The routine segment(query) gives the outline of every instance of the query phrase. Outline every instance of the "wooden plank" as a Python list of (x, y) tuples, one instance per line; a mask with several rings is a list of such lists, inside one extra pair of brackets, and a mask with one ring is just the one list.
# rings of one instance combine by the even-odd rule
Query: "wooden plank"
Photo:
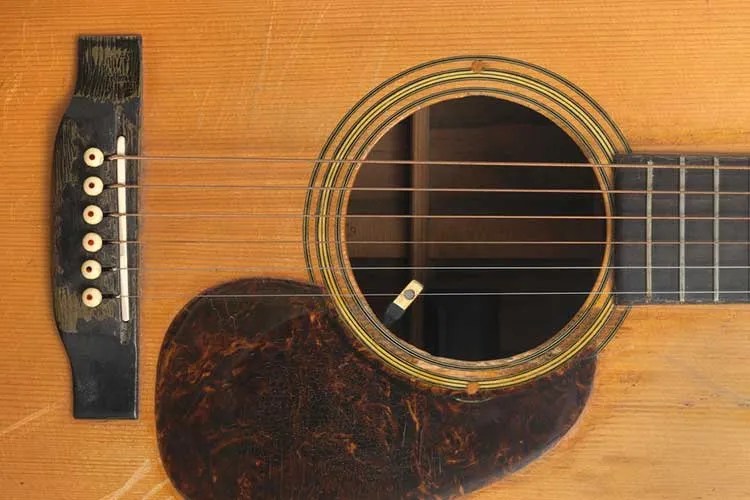
[[(411, 142), (412, 160), (419, 161), (425, 161), (430, 160), (430, 108), (422, 108), (412, 115)], [(416, 189), (410, 192), (412, 215), (428, 215), (430, 211), (430, 193), (425, 191), (419, 191), (430, 186), (430, 180), (429, 165), (416, 163), (411, 168), (411, 187)], [(423, 330), (424, 314), (423, 301), (417, 299), (411, 306), (410, 342), (417, 346), (424, 345)], [(430, 245), (414, 243), (409, 246), (409, 261), (411, 266), (417, 268), (428, 266), (430, 249)], [(410, 236), (412, 242), (428, 241), (430, 237), (430, 220), (422, 218), (413, 218), (410, 225)], [(414, 269), (412, 273), (413, 278), (424, 285), (427, 277), (427, 271), (423, 269)]]

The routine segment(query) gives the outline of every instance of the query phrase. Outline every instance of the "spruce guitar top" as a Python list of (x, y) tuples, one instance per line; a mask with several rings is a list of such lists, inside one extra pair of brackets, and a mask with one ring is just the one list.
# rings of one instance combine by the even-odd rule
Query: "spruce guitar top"
[(62, 10), (10, 2), (0, 40), (7, 49), (0, 61), (0, 145), (7, 188), (0, 192), (5, 288), (0, 302), (8, 330), (1, 338), (0, 486), (8, 498), (453, 498), (744, 498), (750, 496), (750, 367), (750, 155), (747, 41), (750, 8), (739, 3), (607, 5), (580, 0), (564, 8), (553, 1), (504, 5), (341, 3), (170, 3), (68, 4)]

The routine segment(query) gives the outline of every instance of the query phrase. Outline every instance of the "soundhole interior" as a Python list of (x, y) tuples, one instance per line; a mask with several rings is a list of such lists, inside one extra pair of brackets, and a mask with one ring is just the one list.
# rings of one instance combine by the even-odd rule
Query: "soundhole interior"
[[(422, 282), (426, 288), (401, 319), (388, 328), (400, 338), (436, 356), (470, 361), (501, 359), (532, 349), (558, 333), (582, 307), (596, 282), (603, 262), (606, 220), (584, 217), (605, 215), (600, 185), (592, 168), (512, 166), (440, 165), (364, 163), (350, 193), (347, 215), (347, 250), (356, 282), (372, 310), (381, 318), (388, 305), (412, 278)], [(401, 160), (467, 162), (536, 162), (581, 163), (588, 161), (578, 146), (561, 128), (539, 113), (514, 103), (485, 96), (473, 96), (441, 102), (423, 109), (394, 126), (372, 149), (367, 160)], [(561, 215), (573, 217), (569, 219), (544, 218)], [(457, 218), (439, 217), (448, 215), (461, 215)]]

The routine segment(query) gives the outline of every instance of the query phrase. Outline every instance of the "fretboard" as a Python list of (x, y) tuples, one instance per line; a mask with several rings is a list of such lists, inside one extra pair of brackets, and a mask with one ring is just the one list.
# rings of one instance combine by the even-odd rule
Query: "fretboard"
[(615, 168), (615, 191), (631, 191), (615, 194), (615, 215), (622, 218), (615, 219), (615, 241), (614, 258), (616, 299), (619, 304), (664, 303), (707, 303), (748, 302), (750, 298), (750, 215), (750, 163), (748, 157), (656, 155), (631, 155), (618, 157), (616, 164), (644, 166)]

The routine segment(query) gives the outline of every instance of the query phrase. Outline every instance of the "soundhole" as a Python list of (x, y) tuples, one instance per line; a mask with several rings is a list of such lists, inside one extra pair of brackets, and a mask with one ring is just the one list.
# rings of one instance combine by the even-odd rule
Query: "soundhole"
[[(348, 257), (360, 291), (374, 313), (381, 319), (388, 305), (412, 278), (424, 284), (424, 291), (389, 330), (405, 341), (436, 356), (471, 361), (501, 359), (527, 351), (545, 342), (565, 327), (583, 306), (596, 283), (605, 254), (606, 220), (586, 217), (604, 215), (604, 201), (594, 168), (511, 166), (389, 164), (365, 162), (359, 170), (350, 194), (346, 221)], [(567, 133), (543, 115), (514, 103), (482, 95), (444, 101), (423, 109), (392, 127), (369, 153), (368, 160), (401, 160), (460, 162), (531, 162), (586, 163), (586, 156)], [(572, 218), (552, 219), (545, 217), (562, 215)]]

